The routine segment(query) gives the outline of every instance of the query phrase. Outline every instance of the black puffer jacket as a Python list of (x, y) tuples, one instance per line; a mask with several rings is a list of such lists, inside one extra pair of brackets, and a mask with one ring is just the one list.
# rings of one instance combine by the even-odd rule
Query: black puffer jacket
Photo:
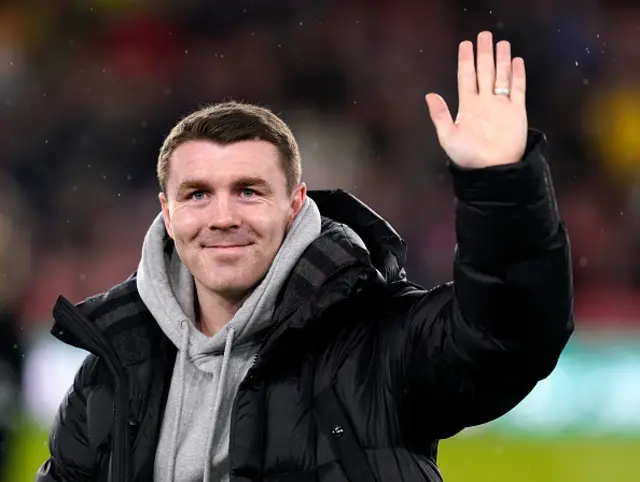
[[(322, 236), (307, 250), (282, 291), (272, 328), (266, 335), (254, 365), (238, 390), (232, 417), (230, 447), (231, 481), (307, 482), (439, 481), (435, 460), (438, 440), (449, 437), (466, 427), (487, 422), (508, 412), (551, 372), (572, 331), (572, 289), (568, 241), (559, 219), (544, 154), (544, 137), (532, 133), (524, 161), (515, 165), (467, 172), (452, 167), (456, 197), (458, 248), (455, 255), (455, 282), (427, 291), (407, 281), (404, 274), (405, 245), (392, 227), (356, 199), (341, 191), (311, 193), (324, 217)], [(141, 302), (133, 278), (102, 295), (90, 299), (76, 307), (61, 297), (54, 310), (54, 336), (90, 352), (60, 410), (50, 441), (51, 457), (38, 472), (38, 482), (78, 481), (151, 482), (155, 452), (176, 351)], [(370, 253), (356, 246), (339, 223), (347, 224), (363, 238)]]

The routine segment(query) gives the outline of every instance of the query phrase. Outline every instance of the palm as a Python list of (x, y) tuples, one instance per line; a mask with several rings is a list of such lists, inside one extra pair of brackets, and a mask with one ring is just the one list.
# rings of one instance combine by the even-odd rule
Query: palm
[[(472, 42), (464, 42), (460, 45), (458, 68), (459, 110), (455, 123), (443, 98), (436, 94), (428, 94), (427, 99), (430, 114), (435, 126), (440, 144), (452, 161), (459, 166), (466, 168), (480, 168), (513, 163), (520, 160), (525, 150), (528, 126), (525, 102), (525, 89), (526, 85), (524, 63), (522, 59), (511, 60), (510, 46), (508, 42), (500, 42), (496, 49), (496, 60), (494, 64), (493, 41), (490, 32), (482, 32), (478, 38), (478, 64), (476, 69)], [(494, 88), (510, 89), (510, 95), (496, 95)]]

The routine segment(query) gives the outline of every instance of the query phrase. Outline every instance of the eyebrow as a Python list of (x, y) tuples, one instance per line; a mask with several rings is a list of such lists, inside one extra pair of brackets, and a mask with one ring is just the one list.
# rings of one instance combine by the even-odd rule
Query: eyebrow
[(259, 177), (253, 177), (249, 176), (247, 177), (243, 177), (238, 179), (234, 181), (234, 185), (238, 186), (247, 187), (260, 187), (269, 189), (269, 184), (263, 179)]
[(208, 184), (206, 182), (198, 180), (185, 180), (178, 185), (177, 189), (177, 193), (182, 193), (186, 191), (204, 189), (208, 188)]

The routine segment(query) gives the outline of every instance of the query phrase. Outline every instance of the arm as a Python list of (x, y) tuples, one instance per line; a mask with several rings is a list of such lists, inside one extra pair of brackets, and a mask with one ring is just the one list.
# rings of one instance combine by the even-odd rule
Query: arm
[(427, 293), (416, 289), (408, 289), (400, 296), (413, 305), (406, 319), (405, 377), (407, 417), (437, 438), (446, 438), (466, 427), (488, 422), (511, 410), (543, 379), (551, 373), (573, 329), (571, 271), (568, 240), (559, 218), (544, 152), (545, 140), (541, 134), (532, 131), (523, 161), (515, 164), (478, 170), (462, 170), (452, 165), (457, 202), (456, 211), (457, 248), (454, 264), (454, 284), (444, 286)]
[(546, 143), (543, 135), (528, 130), (525, 96), (526, 81), (524, 60), (512, 57), (509, 42), (499, 42), (495, 48), (490, 32), (483, 32), (478, 36), (476, 65), (473, 44), (469, 41), (460, 43), (458, 63), (459, 110), (455, 123), (443, 98), (435, 94), (428, 94), (427, 101), (440, 143), (450, 159), (456, 201), (457, 246), (454, 264), (454, 283), (426, 293), (417, 289), (407, 289), (402, 296), (411, 308), (405, 312), (405, 348), (399, 355), (401, 362), (402, 397), (407, 435), (416, 434), (416, 440), (428, 433), (435, 439), (451, 436), (465, 427), (490, 421), (509, 411), (552, 371), (573, 329), (572, 303), (573, 294), (568, 240), (560, 220), (545, 155)]
[(93, 371), (98, 362), (95, 356), (89, 355), (76, 375), (72, 386), (60, 406), (50, 433), (49, 444), (51, 456), (40, 468), (36, 476), (36, 482), (95, 482), (97, 476), (96, 471), (98, 466), (97, 455), (95, 451), (90, 445), (87, 427), (87, 402), (84, 394), (87, 375)]

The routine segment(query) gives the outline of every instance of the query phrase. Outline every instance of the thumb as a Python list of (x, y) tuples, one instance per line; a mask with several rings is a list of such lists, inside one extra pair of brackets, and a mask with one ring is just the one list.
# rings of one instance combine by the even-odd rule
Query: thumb
[(431, 93), (426, 95), (426, 100), (430, 115), (431, 118), (436, 130), (439, 139), (441, 143), (449, 134), (454, 127), (454, 122), (445, 100), (438, 94)]

